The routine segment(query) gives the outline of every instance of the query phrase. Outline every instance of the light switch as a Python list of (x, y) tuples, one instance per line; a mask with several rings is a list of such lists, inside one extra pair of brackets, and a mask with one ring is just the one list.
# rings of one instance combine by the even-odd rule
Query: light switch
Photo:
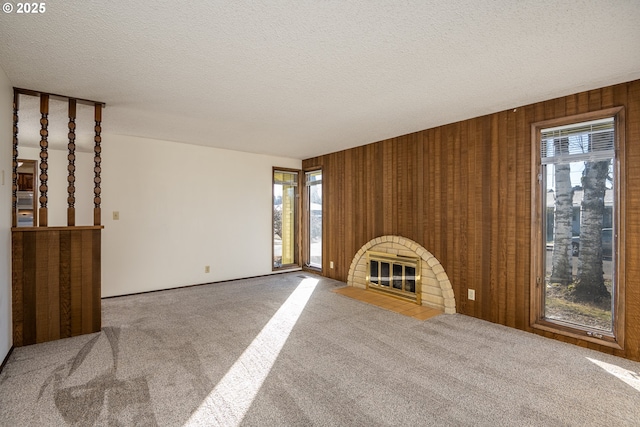
[(119, 220), (119, 211), (113, 211), (113, 220)]

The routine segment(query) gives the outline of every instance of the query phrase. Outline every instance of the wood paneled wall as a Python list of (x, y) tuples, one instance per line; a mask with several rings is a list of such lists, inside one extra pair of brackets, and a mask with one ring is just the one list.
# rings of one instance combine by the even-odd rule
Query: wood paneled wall
[(13, 340), (16, 347), (100, 331), (101, 327), (101, 226), (89, 227), (14, 228), (12, 232), (13, 316)]
[[(531, 242), (531, 124), (538, 121), (619, 106), (625, 106), (626, 124), (626, 247), (625, 350), (616, 350), (576, 339), (537, 331), (541, 334), (640, 361), (640, 166), (640, 80), (508, 110), (302, 161), (304, 169), (323, 167), (324, 203), (323, 275), (346, 282), (350, 262), (360, 247), (372, 238), (389, 234), (400, 235), (416, 241), (434, 254), (444, 266), (453, 286), (458, 312), (534, 333), (529, 324)], [(476, 301), (467, 300), (467, 289), (476, 289)], [(334, 261), (335, 269), (329, 269), (329, 261)]]

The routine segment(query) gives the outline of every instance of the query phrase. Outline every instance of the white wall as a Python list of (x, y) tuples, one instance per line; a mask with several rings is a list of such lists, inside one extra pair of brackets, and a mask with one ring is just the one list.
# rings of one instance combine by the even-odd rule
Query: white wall
[[(272, 166), (301, 168), (301, 160), (290, 159), (103, 133), (102, 190), (102, 221), (105, 226), (102, 243), (102, 296), (110, 296), (267, 274), (271, 273), (272, 217)], [(119, 212), (120, 220), (112, 220), (114, 210)], [(205, 265), (211, 265), (211, 273), (205, 274)], [(109, 130), (106, 121), (103, 129)]]
[(12, 142), (13, 138), (12, 125), (12, 116), (13, 88), (4, 71), (0, 68), (0, 341), (0, 363), (4, 360), (12, 345), (11, 285), (11, 272), (10, 268), (11, 258), (11, 234), (12, 180)]

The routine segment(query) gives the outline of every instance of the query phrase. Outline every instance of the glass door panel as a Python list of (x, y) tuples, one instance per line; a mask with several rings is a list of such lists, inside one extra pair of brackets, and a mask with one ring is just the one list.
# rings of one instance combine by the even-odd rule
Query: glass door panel
[(306, 172), (306, 183), (308, 191), (307, 197), (308, 225), (307, 223), (308, 235), (307, 262), (310, 267), (322, 269), (322, 225), (323, 219), (322, 214), (322, 170)]

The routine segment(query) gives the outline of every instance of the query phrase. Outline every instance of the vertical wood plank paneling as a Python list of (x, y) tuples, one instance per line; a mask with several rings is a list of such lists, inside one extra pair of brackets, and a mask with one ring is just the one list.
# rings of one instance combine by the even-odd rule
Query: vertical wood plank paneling
[(407, 157), (407, 137), (403, 136), (395, 139), (394, 149), (393, 164), (396, 168), (395, 175), (395, 179), (393, 179), (393, 193), (396, 197), (394, 204), (395, 206), (395, 211), (392, 234), (408, 236), (407, 229), (410, 224), (408, 212), (408, 200), (411, 189), (408, 184), (407, 170), (410, 164)]
[(450, 172), (451, 182), (451, 192), (453, 195), (450, 206), (451, 210), (449, 215), (453, 236), (453, 241), (450, 246), (452, 251), (447, 263), (451, 272), (450, 282), (459, 284), (460, 280), (462, 263), (460, 258), (461, 252), (462, 230), (463, 222), (461, 218), (463, 215), (462, 211), (463, 207), (461, 203), (460, 193), (461, 183), (460, 169), (461, 159), (460, 153), (461, 123), (452, 124), (450, 137), (452, 142), (452, 163)]
[(481, 277), (479, 254), (478, 247), (479, 243), (478, 234), (478, 224), (481, 224), (481, 215), (478, 215), (478, 205), (476, 202), (478, 195), (478, 175), (476, 167), (477, 163), (477, 151), (478, 119), (473, 119), (468, 121), (467, 141), (465, 142), (468, 147), (468, 156), (466, 172), (467, 174), (466, 178), (468, 191), (466, 195), (468, 210), (467, 209), (468, 245), (468, 251), (469, 271), (464, 288), (461, 283), (458, 289), (453, 289), (456, 296), (456, 303), (461, 311), (467, 313), (472, 316), (478, 316), (475, 304), (467, 305), (466, 293), (467, 289), (472, 289), (480, 280), (477, 279), (478, 273)]
[(577, 114), (578, 106), (577, 96), (576, 94), (565, 97), (565, 108), (567, 115), (573, 115)]
[(382, 143), (377, 143), (374, 148), (375, 148), (373, 160), (374, 166), (374, 202), (372, 205), (375, 209), (373, 213), (375, 221), (374, 235), (380, 233), (380, 235), (384, 234), (385, 227), (383, 210), (384, 208), (384, 189), (385, 185), (384, 178), (384, 148)]
[(626, 277), (625, 314), (625, 320), (627, 356), (640, 361), (640, 168), (637, 167), (640, 163), (640, 80), (628, 85), (626, 119), (626, 184), (625, 241)]
[(414, 231), (414, 235), (413, 240), (419, 242), (423, 241), (423, 231), (425, 228), (424, 217), (423, 213), (425, 210), (426, 203), (425, 198), (425, 178), (424, 174), (425, 164), (424, 153), (423, 149), (424, 143), (424, 132), (416, 133), (414, 139), (417, 165), (415, 173), (417, 182), (417, 185), (415, 195), (415, 201), (417, 209), (413, 214), (416, 219), (416, 228)]
[(390, 172), (386, 177), (388, 184), (386, 197), (389, 202), (388, 211), (390, 214), (388, 218), (385, 214), (385, 219), (388, 219), (388, 227), (386, 233), (392, 235), (397, 234), (398, 214), (398, 204), (402, 196), (398, 192), (399, 167), (398, 163), (398, 138), (394, 138), (387, 141), (388, 143), (390, 157), (387, 158), (390, 166), (388, 170)]
[[(323, 164), (326, 169), (325, 194), (325, 261), (331, 259), (345, 268), (324, 274), (345, 281), (352, 257), (362, 244), (380, 235), (397, 233), (418, 242), (438, 258), (451, 278), (458, 312), (530, 331), (529, 318), (531, 291), (530, 275), (531, 249), (531, 154), (530, 127), (533, 122), (622, 105), (626, 107), (626, 229), (625, 266), (626, 290), (626, 314), (625, 349), (613, 353), (640, 360), (640, 236), (640, 169), (632, 166), (640, 163), (640, 80), (534, 104), (371, 144), (365, 146), (304, 161), (303, 166)], [(586, 347), (583, 340), (547, 333), (535, 333)], [(467, 301), (467, 289), (476, 289), (476, 301)], [(595, 345), (599, 351), (612, 351)]]
[(376, 228), (375, 204), (375, 187), (376, 183), (375, 178), (376, 172), (374, 166), (374, 151), (377, 144), (369, 144), (364, 147), (364, 160), (363, 164), (365, 169), (363, 177), (362, 190), (365, 195), (365, 201), (366, 231), (365, 238), (360, 240), (361, 245), (372, 238), (373, 239)]
[(437, 232), (434, 221), (436, 202), (435, 204), (436, 176), (435, 145), (437, 145), (435, 139), (435, 130), (431, 129), (424, 132), (425, 136), (425, 140), (423, 152), (426, 162), (426, 167), (423, 171), (425, 186), (425, 191), (423, 195), (423, 201), (425, 205), (424, 215), (424, 229), (422, 229), (424, 245), (433, 254), (437, 257), (442, 257), (436, 247), (436, 241), (435, 237)]
[(393, 176), (392, 165), (393, 146), (392, 141), (387, 140), (382, 143), (383, 155), (382, 173), (383, 181), (382, 195), (383, 205), (382, 215), (383, 227), (383, 234), (392, 234), (394, 210), (394, 200), (392, 199), (393, 189)]
[(60, 246), (59, 231), (50, 231), (46, 233), (48, 236), (47, 259), (48, 263), (47, 268), (47, 280), (48, 302), (46, 324), (39, 327), (47, 329), (47, 341), (61, 339), (60, 330)]
[[(12, 230), (13, 308), (13, 323), (14, 345), (19, 346), (44, 342), (79, 334), (99, 331), (101, 326), (100, 292), (101, 286), (101, 262), (100, 227), (81, 230), (42, 228), (24, 230), (16, 229)], [(77, 281), (72, 292), (71, 281), (75, 273)], [(72, 309), (72, 301), (76, 306)]]
[(429, 214), (429, 220), (426, 231), (430, 237), (431, 241), (429, 246), (433, 254), (443, 263), (444, 252), (441, 244), (442, 222), (441, 214), (443, 201), (441, 197), (443, 181), (442, 176), (442, 163), (446, 160), (441, 157), (441, 128), (436, 128), (431, 133), (429, 154), (432, 160), (433, 168), (429, 170), (430, 188), (428, 200), (431, 206)]
[(469, 241), (469, 226), (470, 220), (469, 213), (471, 206), (468, 199), (469, 189), (469, 177), (468, 173), (469, 163), (469, 147), (470, 145), (468, 136), (469, 128), (468, 123), (462, 122), (460, 126), (459, 148), (460, 152), (459, 171), (458, 173), (460, 190), (459, 195), (459, 201), (460, 205), (459, 210), (460, 233), (458, 254), (459, 272), (459, 278), (451, 284), (455, 294), (459, 295), (462, 289), (468, 289), (468, 276), (470, 271), (469, 264), (472, 257), (472, 250)]
[(518, 108), (516, 118), (516, 132), (515, 141), (517, 148), (515, 169), (516, 181), (516, 188), (515, 193), (516, 201), (515, 214), (517, 218), (516, 223), (516, 252), (515, 256), (516, 262), (515, 297), (516, 301), (515, 312), (515, 328), (524, 329), (528, 328), (529, 310), (529, 297), (530, 289), (529, 285), (530, 247), (529, 240), (523, 230), (527, 230), (531, 226), (530, 205), (531, 195), (530, 179), (530, 154), (531, 150), (528, 123), (525, 117), (533, 115), (533, 108)]
[[(345, 252), (351, 253), (355, 253), (355, 237), (356, 225), (354, 221), (356, 217), (354, 213), (356, 204), (355, 190), (353, 185), (348, 185), (346, 178), (342, 184), (342, 190), (344, 193), (345, 200), (344, 209), (345, 209), (344, 216), (345, 238), (343, 247)], [(354, 166), (354, 150), (349, 150), (349, 152), (345, 153), (344, 170), (344, 177), (352, 177), (356, 175), (356, 172)], [(345, 264), (343, 269), (348, 269), (349, 264)], [(344, 256), (343, 253), (340, 254), (341, 260)]]
[(23, 254), (24, 252), (23, 233), (12, 233), (12, 307), (13, 335), (13, 342), (15, 346), (23, 346), (23, 329), (24, 319), (23, 314), (24, 309), (23, 298), (24, 280), (24, 259)]
[(602, 97), (602, 93), (601, 89), (597, 89), (588, 92), (589, 104), (589, 111), (594, 111), (600, 109), (601, 109), (602, 102), (601, 104)]
[(502, 268), (501, 262), (504, 258), (500, 252), (501, 247), (500, 242), (502, 228), (501, 223), (504, 219), (500, 217), (500, 211), (499, 207), (500, 199), (500, 191), (503, 184), (500, 173), (499, 164), (500, 150), (499, 141), (499, 126), (500, 118), (498, 114), (495, 114), (490, 117), (491, 122), (490, 126), (489, 165), (490, 174), (488, 182), (490, 183), (490, 193), (488, 200), (490, 205), (489, 218), (490, 230), (489, 251), (490, 277), (489, 281), (490, 285), (488, 292), (483, 292), (483, 297), (487, 297), (485, 301), (490, 300), (491, 304), (489, 306), (483, 305), (483, 311), (494, 323), (504, 319), (500, 312), (505, 294), (504, 290), (499, 287)]
[(33, 233), (25, 233), (23, 237), (24, 246), (23, 249), (23, 287), (22, 291), (23, 295), (23, 344), (27, 345), (36, 343), (36, 235)]
[(91, 303), (92, 317), (92, 321), (91, 332), (95, 332), (101, 330), (101, 230), (91, 230), (92, 238), (92, 277), (91, 281), (92, 289), (92, 299)]
[(354, 202), (353, 208), (351, 213), (352, 217), (353, 229), (351, 246), (355, 252), (364, 244), (359, 241), (365, 233), (366, 225), (366, 217), (364, 203), (365, 192), (357, 190), (361, 188), (365, 188), (363, 182), (364, 167), (363, 163), (364, 157), (362, 153), (364, 151), (363, 147), (358, 147), (352, 151), (354, 151), (354, 155), (352, 159), (354, 183), (353, 184), (354, 192), (353, 196)]
[(492, 189), (497, 183), (491, 182), (491, 117), (487, 116), (482, 119), (482, 123), (480, 128), (481, 136), (480, 134), (481, 147), (479, 152), (481, 164), (479, 164), (481, 179), (481, 184), (478, 202), (480, 207), (481, 217), (481, 221), (480, 226), (481, 234), (478, 242), (480, 246), (481, 260), (480, 269), (482, 273), (482, 277), (480, 281), (476, 283), (476, 297), (480, 299), (476, 303), (478, 310), (477, 315), (482, 318), (490, 319), (492, 315), (491, 308), (491, 303), (492, 271), (491, 267), (492, 251)]
[(59, 297), (60, 295), (60, 333), (62, 337), (68, 337), (72, 336), (71, 331), (71, 231), (62, 231), (59, 238), (60, 242), (60, 270), (59, 274), (60, 288)]
[(492, 272), (494, 278), (492, 291), (498, 294), (498, 304), (492, 308), (497, 312), (494, 316), (499, 324), (507, 324), (507, 300), (508, 290), (506, 284), (508, 280), (508, 241), (509, 237), (507, 232), (508, 220), (508, 184), (509, 180), (507, 159), (509, 154), (509, 143), (507, 139), (507, 128), (508, 112), (496, 113), (495, 131), (491, 134), (498, 137), (492, 139), (492, 182), (497, 182), (497, 203), (492, 203), (492, 227), (497, 238), (492, 246), (496, 255), (496, 269)]
[(500, 285), (506, 289), (506, 304), (505, 309), (506, 315), (505, 324), (511, 327), (515, 327), (516, 323), (516, 307), (517, 303), (516, 298), (517, 283), (516, 264), (516, 250), (517, 220), (516, 205), (517, 195), (516, 191), (517, 185), (517, 180), (515, 172), (517, 165), (517, 159), (516, 152), (517, 148), (516, 139), (516, 111), (508, 111), (506, 114), (506, 141), (507, 151), (506, 162), (504, 156), (501, 157), (501, 163), (506, 163), (506, 177), (507, 186), (506, 195), (506, 206), (502, 209), (506, 209), (506, 282)]
[[(577, 106), (577, 114), (585, 113), (589, 111), (589, 96), (588, 92), (582, 92), (578, 94), (577, 95), (578, 99)], [(554, 117), (550, 117), (548, 118), (552, 118)]]
[(604, 88), (601, 89), (601, 108), (606, 109), (604, 108), (609, 108), (614, 107), (614, 91), (612, 86)]
[(82, 244), (81, 233), (73, 232), (71, 235), (70, 270), (70, 280), (71, 298), (70, 302), (71, 312), (71, 336), (76, 336), (82, 334), (82, 259)]
[(93, 255), (92, 230), (83, 230), (81, 233), (81, 239), (82, 251), (81, 255), (82, 259), (81, 288), (82, 286), (81, 309), (81, 317), (82, 321), (81, 330), (83, 334), (90, 333), (93, 325), (93, 319), (92, 310), (93, 306), (92, 302), (93, 290), (92, 282), (93, 276), (92, 271)]
[(399, 185), (399, 190), (403, 192), (403, 210), (402, 217), (398, 222), (398, 233), (407, 236), (413, 240), (417, 239), (416, 233), (417, 227), (417, 215), (413, 215), (416, 211), (415, 205), (417, 200), (416, 193), (417, 189), (416, 158), (414, 139), (415, 134), (410, 134), (404, 137), (403, 156), (404, 156), (403, 165), (404, 171), (403, 180)]
[[(343, 237), (345, 236), (352, 231), (346, 229), (347, 221), (346, 216), (348, 212), (347, 207), (347, 202), (345, 189), (348, 183), (348, 179), (342, 173), (338, 175), (338, 184), (339, 199), (341, 206), (340, 213), (343, 214), (337, 217), (337, 228)], [(336, 279), (337, 278), (344, 274), (347, 274), (350, 263), (348, 262), (342, 262), (341, 260), (346, 259), (346, 249), (344, 243), (338, 244), (337, 241), (334, 247), (334, 252), (338, 261), (334, 274)], [(345, 157), (337, 154), (333, 157), (336, 164), (335, 168), (339, 171), (344, 171), (345, 165)]]
[(36, 233), (36, 246), (35, 250), (36, 270), (35, 303), (36, 301), (36, 342), (40, 343), (48, 341), (48, 334), (49, 330), (46, 326), (48, 322), (49, 310), (48, 274), (49, 234), (48, 232)]

